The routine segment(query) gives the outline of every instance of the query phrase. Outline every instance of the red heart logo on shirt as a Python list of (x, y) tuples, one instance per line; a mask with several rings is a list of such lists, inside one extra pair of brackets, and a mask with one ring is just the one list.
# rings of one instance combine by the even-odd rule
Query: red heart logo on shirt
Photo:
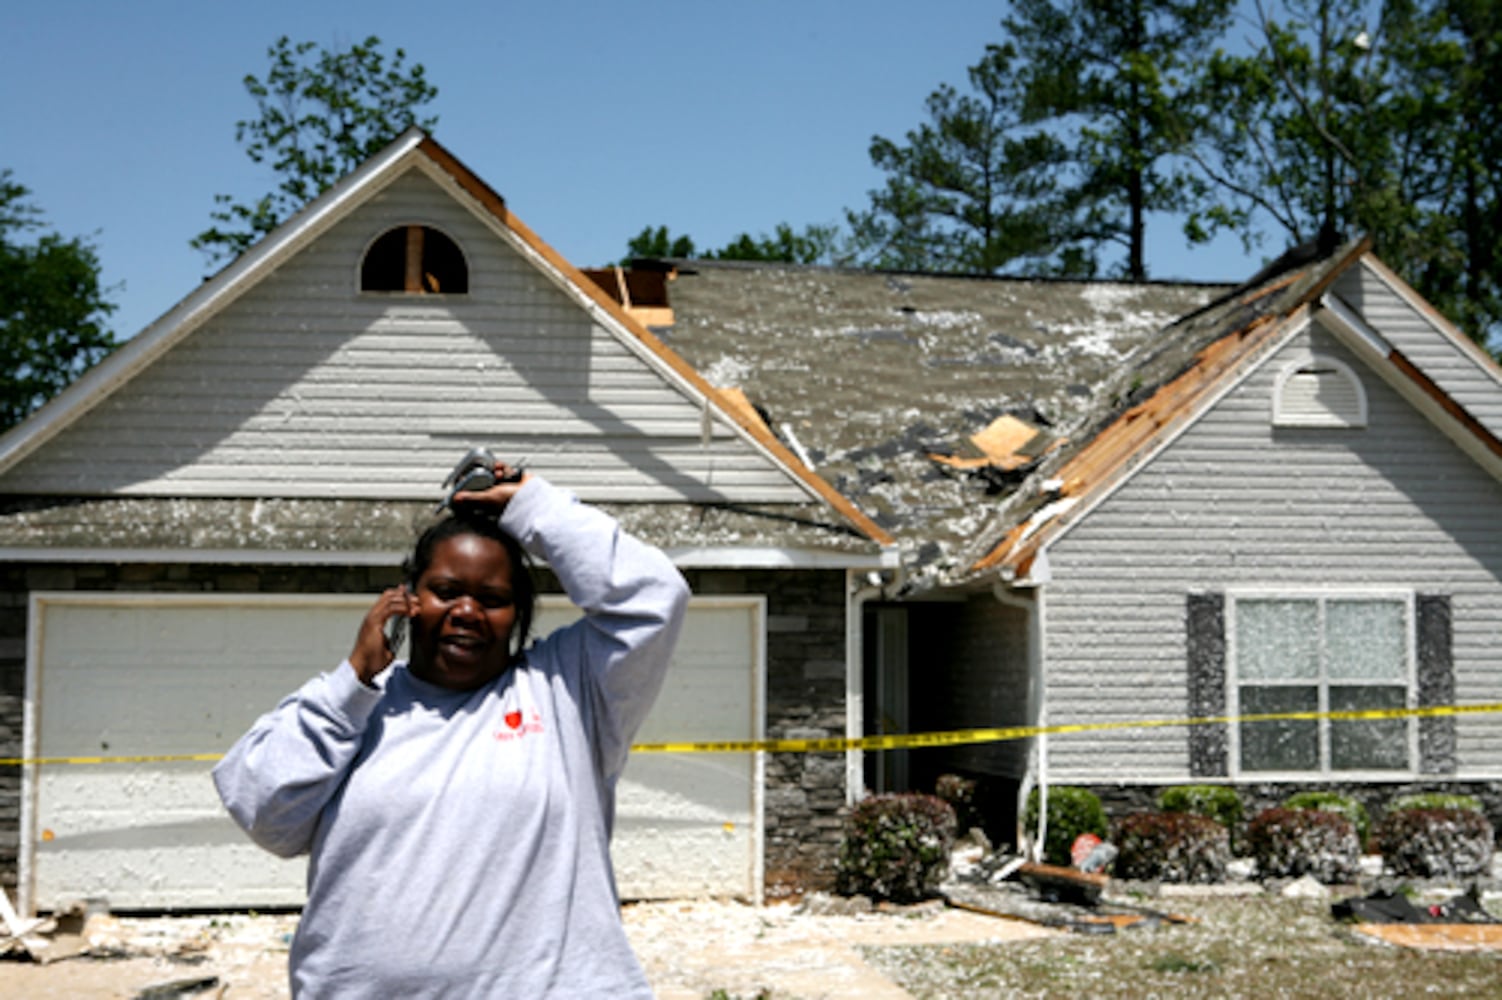
[(522, 719), (522, 713), (518, 710), (513, 710), (505, 713), (504, 720), (507, 726), (512, 729), (516, 729), (521, 725)]

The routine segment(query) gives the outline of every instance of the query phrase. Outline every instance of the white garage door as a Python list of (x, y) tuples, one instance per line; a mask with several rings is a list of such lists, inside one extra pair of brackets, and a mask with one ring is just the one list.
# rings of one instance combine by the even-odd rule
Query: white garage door
[[(33, 595), (33, 644), (28, 685), (28, 757), (53, 758), (213, 755), (222, 752), (261, 714), (323, 666), (346, 656), (368, 596), (50, 595)], [(224, 814), (209, 778), (212, 761), (150, 761), (42, 764), (28, 768), (22, 827), (23, 898), (43, 910), (77, 899), (102, 898), (115, 908), (204, 908), (297, 905), (303, 900), (304, 861), (282, 861), (254, 847)], [(758, 761), (750, 755), (637, 755), (629, 764), (619, 792), (615, 853), (622, 895), (627, 898), (727, 894), (759, 896), (761, 847)], [(763, 602), (758, 598), (694, 599), (666, 688), (639, 739), (652, 742), (759, 738)], [(573, 616), (567, 603), (546, 599), (539, 618), (543, 630)]]

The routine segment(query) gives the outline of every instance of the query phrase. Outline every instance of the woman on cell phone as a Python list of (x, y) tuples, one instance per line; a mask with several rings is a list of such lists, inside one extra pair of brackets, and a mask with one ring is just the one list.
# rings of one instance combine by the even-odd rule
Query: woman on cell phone
[[(453, 496), (452, 512), (422, 535), (409, 559), (406, 585), (383, 592), (365, 616), (348, 659), (305, 685), (256, 722), (214, 770), (215, 783), (229, 812), (257, 843), (282, 857), (309, 853), (308, 899), (290, 952), (290, 975), (294, 997), (641, 997), (652, 995), (621, 925), (609, 852), (615, 789), (633, 737), (660, 689), (689, 595), (685, 582), (663, 554), (625, 534), (612, 519), (537, 477), (497, 463), (494, 486)], [(535, 594), (527, 554), (545, 559), (585, 617), (527, 647)], [(396, 663), (384, 627), (398, 616), (410, 621), (411, 657)]]

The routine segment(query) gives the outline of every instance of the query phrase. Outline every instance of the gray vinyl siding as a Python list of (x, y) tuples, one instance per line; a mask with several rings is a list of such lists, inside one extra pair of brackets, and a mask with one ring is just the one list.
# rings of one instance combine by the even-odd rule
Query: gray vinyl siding
[[(1454, 694), (1459, 702), (1502, 702), (1502, 529), (1502, 487), (1326, 332), (1314, 327), (1266, 362), (1052, 546), (1049, 555), (1053, 579), (1045, 588), (1046, 721), (1054, 725), (1189, 717), (1186, 634), (1187, 595), (1239, 588), (1382, 588), (1452, 597)], [(1181, 726), (1054, 736), (1049, 743), (1049, 778), (1054, 781), (1185, 780), (1190, 776), (1189, 739)], [(1370, 418), (1367, 428), (1274, 428), (1269, 418), (1275, 376), (1292, 357), (1310, 349), (1348, 363), (1366, 388)], [(1502, 775), (1502, 714), (1464, 716), (1456, 720), (1455, 758), (1459, 777)]]
[(1502, 439), (1502, 375), (1496, 366), (1483, 359), (1479, 348), (1473, 350), (1441, 334), (1430, 319), (1385, 281), (1376, 269), (1364, 264), (1344, 273), (1334, 286), (1335, 294), (1362, 314), (1369, 324), (1496, 436)]
[[(768, 458), (717, 420), (707, 430), (702, 407), (540, 271), (468, 208), (414, 168), (299, 251), (6, 477), (7, 492), (193, 496), (346, 496), (404, 499), (431, 497), (448, 469), (470, 444), (489, 444), (501, 458), (519, 459), (588, 500), (787, 502), (808, 498)], [(367, 244), (394, 225), (432, 225), (455, 239), (469, 261), (469, 295), (417, 296), (359, 293), (357, 271)]]

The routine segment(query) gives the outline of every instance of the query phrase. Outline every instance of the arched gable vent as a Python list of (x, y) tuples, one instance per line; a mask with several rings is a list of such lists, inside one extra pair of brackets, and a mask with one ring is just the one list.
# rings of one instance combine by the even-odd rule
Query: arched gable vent
[(391, 292), (411, 294), (464, 294), (468, 292), (468, 268), (463, 252), (449, 236), (432, 227), (414, 224), (392, 228), (373, 241), (367, 249), (361, 265), (360, 288), (361, 292)]
[(1273, 421), (1276, 426), (1365, 427), (1367, 422), (1367, 400), (1361, 381), (1347, 364), (1333, 358), (1312, 356), (1294, 362), (1285, 367), (1279, 375), (1274, 390)]

